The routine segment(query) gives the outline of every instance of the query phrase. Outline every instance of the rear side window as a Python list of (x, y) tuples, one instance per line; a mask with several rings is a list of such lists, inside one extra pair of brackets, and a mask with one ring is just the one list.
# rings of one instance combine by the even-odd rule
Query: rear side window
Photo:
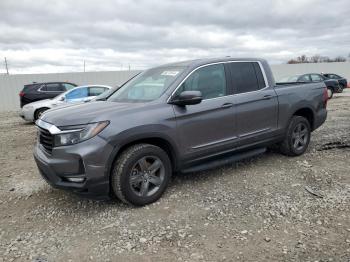
[(320, 75), (314, 74), (309, 75), (311, 76), (311, 78), (312, 82), (316, 82), (323, 81), (323, 79)]
[(106, 91), (107, 88), (103, 87), (99, 87), (95, 86), (97, 87), (90, 87), (89, 90), (89, 96), (97, 96), (101, 94), (105, 91)]
[(339, 79), (342, 78), (338, 75), (334, 74), (330, 74), (329, 77), (333, 79)]
[(225, 70), (223, 64), (218, 64), (214, 65), (211, 65), (200, 68), (192, 73), (179, 88), (175, 94), (178, 95), (184, 91), (201, 91), (203, 99), (207, 99), (224, 96), (227, 94), (226, 89), (226, 83)]
[(265, 87), (265, 83), (259, 64), (255, 62), (235, 62), (228, 65), (231, 76), (233, 89), (235, 94), (256, 91), (260, 89)]
[(29, 85), (25, 85), (22, 91), (26, 93), (36, 90), (41, 85), (35, 84), (31, 84)]
[(309, 79), (309, 75), (305, 75), (301, 76), (298, 80), (298, 82), (311, 82), (310, 77)]
[(73, 85), (68, 83), (63, 83), (62, 85), (64, 86), (66, 90), (70, 90), (76, 87), (76, 86)]
[(64, 87), (63, 87), (58, 83), (50, 83), (43, 85), (40, 90), (42, 91), (51, 92), (61, 92), (66, 91)]

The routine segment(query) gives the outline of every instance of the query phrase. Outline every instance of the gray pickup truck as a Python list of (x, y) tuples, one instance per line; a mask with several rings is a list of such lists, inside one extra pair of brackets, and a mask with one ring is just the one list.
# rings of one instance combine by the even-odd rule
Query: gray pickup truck
[(323, 124), (327, 115), (327, 91), (324, 83), (292, 84), (276, 84), (267, 61), (260, 59), (242, 59), (225, 58), (196, 60), (169, 64), (147, 70), (140, 74), (103, 100), (59, 109), (52, 109), (43, 114), (36, 124), (39, 131), (34, 153), (35, 160), (42, 176), (53, 186), (96, 198), (117, 197), (124, 202), (135, 205), (146, 205), (159, 199), (166, 188), (173, 173), (177, 171), (186, 172), (193, 172), (218, 166), (262, 153), (266, 147), (277, 144), (284, 155), (295, 156), (303, 154), (307, 148), (310, 140), (311, 132)]

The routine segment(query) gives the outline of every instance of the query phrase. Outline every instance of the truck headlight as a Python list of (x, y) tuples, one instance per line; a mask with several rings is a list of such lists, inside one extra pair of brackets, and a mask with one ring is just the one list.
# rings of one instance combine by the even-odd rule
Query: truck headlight
[(89, 139), (95, 136), (99, 133), (106, 127), (108, 126), (109, 122), (110, 121), (105, 121), (101, 122), (93, 123), (81, 126), (71, 126), (66, 128), (62, 128), (62, 133), (56, 134), (54, 137), (54, 146), (62, 146), (76, 144)]

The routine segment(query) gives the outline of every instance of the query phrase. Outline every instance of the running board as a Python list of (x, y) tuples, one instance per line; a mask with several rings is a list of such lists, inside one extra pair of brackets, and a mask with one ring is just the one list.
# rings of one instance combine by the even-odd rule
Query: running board
[(261, 154), (265, 152), (266, 152), (266, 148), (257, 148), (259, 149), (255, 149), (244, 152), (237, 153), (229, 156), (212, 160), (206, 163), (201, 164), (181, 170), (181, 172), (186, 173), (197, 172), (210, 169), (229, 164), (248, 158)]

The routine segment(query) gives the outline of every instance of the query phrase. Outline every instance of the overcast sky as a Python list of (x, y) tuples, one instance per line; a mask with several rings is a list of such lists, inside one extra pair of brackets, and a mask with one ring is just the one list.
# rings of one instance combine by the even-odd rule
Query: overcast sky
[(263, 57), (274, 63), (281, 63), (302, 54), (312, 55), (317, 54), (333, 57), (340, 55), (347, 57), (350, 52), (350, 0), (292, 0), (262, 0), (258, 1), (248, 0), (168, 0), (102, 0), (98, 1), (80, 0), (71, 1), (61, 0), (0, 0), (0, 55), (1, 59), (0, 74), (5, 72), (3, 59), (7, 56), (10, 73), (35, 73), (83, 71), (83, 61), (86, 60), (86, 71), (129, 69), (142, 69), (168, 62), (197, 58), (226, 56), (239, 57)]

